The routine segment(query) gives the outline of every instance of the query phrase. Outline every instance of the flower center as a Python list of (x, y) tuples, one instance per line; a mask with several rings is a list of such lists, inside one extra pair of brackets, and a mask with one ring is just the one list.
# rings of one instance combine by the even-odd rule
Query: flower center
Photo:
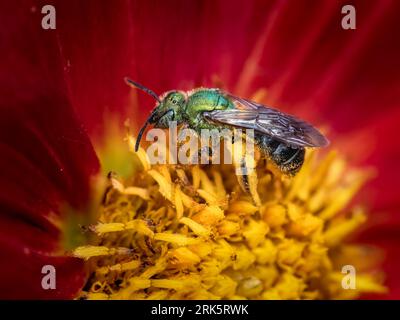
[[(343, 160), (334, 151), (323, 157), (315, 152), (308, 151), (303, 168), (294, 178), (285, 177), (275, 170), (268, 161), (259, 161), (257, 168), (258, 181), (253, 181), (261, 205), (255, 205), (252, 196), (242, 191), (232, 165), (185, 166), (175, 165), (149, 165), (145, 151), (141, 149), (135, 155), (140, 161), (141, 168), (131, 177), (124, 179), (109, 175), (110, 186), (105, 195), (98, 223), (89, 228), (98, 236), (95, 244), (75, 248), (74, 255), (89, 260), (90, 277), (80, 297), (91, 299), (107, 298), (120, 299), (297, 299), (354, 298), (365, 292), (385, 292), (385, 288), (371, 271), (371, 262), (374, 258), (373, 251), (366, 251), (365, 247), (344, 242), (367, 218), (360, 207), (349, 208), (349, 203), (368, 177), (367, 172), (348, 168)], [(136, 139), (128, 135), (129, 148), (133, 151)]]

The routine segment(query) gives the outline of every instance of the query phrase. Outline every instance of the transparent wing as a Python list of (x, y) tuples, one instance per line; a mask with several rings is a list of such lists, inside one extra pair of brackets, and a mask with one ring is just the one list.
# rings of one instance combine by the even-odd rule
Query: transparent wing
[(224, 110), (216, 110), (203, 114), (206, 118), (212, 121), (226, 124), (238, 127), (252, 129), (275, 138), (278, 140), (293, 146), (304, 147), (323, 147), (328, 145), (329, 141), (315, 128), (306, 122), (279, 111), (254, 102), (225, 93), (228, 97), (232, 99), (238, 107), (238, 109)]

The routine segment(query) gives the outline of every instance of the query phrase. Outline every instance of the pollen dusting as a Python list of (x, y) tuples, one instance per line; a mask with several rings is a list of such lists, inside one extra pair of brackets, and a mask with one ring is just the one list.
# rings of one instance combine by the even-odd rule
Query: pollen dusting
[[(171, 165), (150, 165), (143, 149), (134, 154), (135, 138), (127, 136), (128, 147), (142, 165), (135, 175), (124, 179), (111, 175), (97, 224), (88, 227), (96, 236), (96, 241), (86, 246), (76, 248), (72, 254), (88, 261), (89, 279), (79, 298), (86, 299), (326, 299), (355, 298), (364, 293), (382, 293), (387, 290), (382, 284), (382, 276), (377, 270), (375, 252), (359, 245), (344, 242), (367, 218), (361, 207), (349, 207), (349, 203), (368, 177), (367, 172), (348, 168), (343, 160), (334, 151), (324, 156), (308, 149), (303, 169), (293, 178), (283, 176), (263, 160), (257, 167), (258, 182), (255, 186), (260, 205), (256, 205), (250, 195), (243, 192), (236, 178), (234, 165), (187, 166)], [(355, 289), (343, 289), (343, 282), (348, 283), (341, 269), (346, 265), (355, 266), (356, 272)]]

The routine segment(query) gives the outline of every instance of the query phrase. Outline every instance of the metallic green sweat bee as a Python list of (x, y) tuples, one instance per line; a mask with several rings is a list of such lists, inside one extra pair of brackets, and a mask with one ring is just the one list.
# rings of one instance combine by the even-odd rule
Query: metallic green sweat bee
[(138, 151), (141, 138), (147, 125), (151, 124), (158, 128), (168, 128), (170, 121), (176, 121), (178, 125), (183, 124), (199, 133), (201, 129), (220, 129), (228, 127), (234, 127), (254, 130), (254, 140), (264, 157), (273, 161), (284, 174), (295, 175), (300, 169), (304, 161), (305, 147), (323, 147), (328, 145), (329, 141), (316, 129), (306, 122), (272, 108), (233, 95), (220, 89), (202, 88), (193, 90), (189, 92), (177, 91), (170, 91), (159, 96), (149, 89), (129, 79), (125, 79), (128, 84), (140, 89), (152, 96), (158, 102), (139, 133), (135, 148)]

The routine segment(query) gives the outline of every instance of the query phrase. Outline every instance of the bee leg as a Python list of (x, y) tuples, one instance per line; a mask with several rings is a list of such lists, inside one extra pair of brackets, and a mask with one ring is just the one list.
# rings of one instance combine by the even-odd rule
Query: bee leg
[(198, 157), (200, 164), (208, 164), (212, 162), (212, 158), (213, 154), (212, 150), (213, 149), (208, 146), (204, 146), (198, 149)]
[[(189, 127), (188, 125), (184, 124), (179, 128), (177, 138), (178, 143), (178, 147), (180, 147), (185, 144), (185, 143), (187, 139), (187, 131), (183, 129), (188, 129)], [(194, 130), (193, 135), (195, 135), (195, 138), (198, 139), (199, 137), (198, 133), (195, 131)]]
[[(187, 135), (184, 130), (184, 129), (188, 129), (190, 127), (186, 124), (183, 124), (179, 127), (177, 139), (179, 141), (184, 141), (187, 136)], [(197, 132), (195, 132), (196, 136), (198, 135)]]
[(255, 171), (254, 159), (250, 159), (243, 155), (239, 161), (235, 162), (236, 172), (238, 182), (241, 187), (243, 191), (250, 194), (254, 203), (258, 206), (262, 204), (257, 190), (258, 180), (256, 170)]
[[(204, 155), (206, 155), (208, 156), (204, 158), (207, 159), (208, 159), (209, 155), (209, 147), (205, 146), (204, 147), (198, 148), (197, 151), (194, 152), (190, 154), (190, 156), (188, 164), (207, 164), (211, 162), (209, 160), (208, 163), (204, 162), (203, 161)], [(203, 155), (203, 159), (202, 157)]]
[[(187, 142), (188, 144), (188, 134), (187, 130), (183, 130), (189, 128), (189, 126), (185, 124), (183, 124), (180, 128), (177, 135), (177, 140), (178, 154), (180, 154), (182, 146), (183, 147)], [(199, 164), (200, 159), (197, 151), (190, 148), (190, 154), (185, 155), (185, 160), (179, 160), (181, 164), (186, 164), (190, 165), (195, 164)], [(199, 134), (195, 131), (190, 133), (190, 135), (193, 135), (195, 139), (199, 139)]]

